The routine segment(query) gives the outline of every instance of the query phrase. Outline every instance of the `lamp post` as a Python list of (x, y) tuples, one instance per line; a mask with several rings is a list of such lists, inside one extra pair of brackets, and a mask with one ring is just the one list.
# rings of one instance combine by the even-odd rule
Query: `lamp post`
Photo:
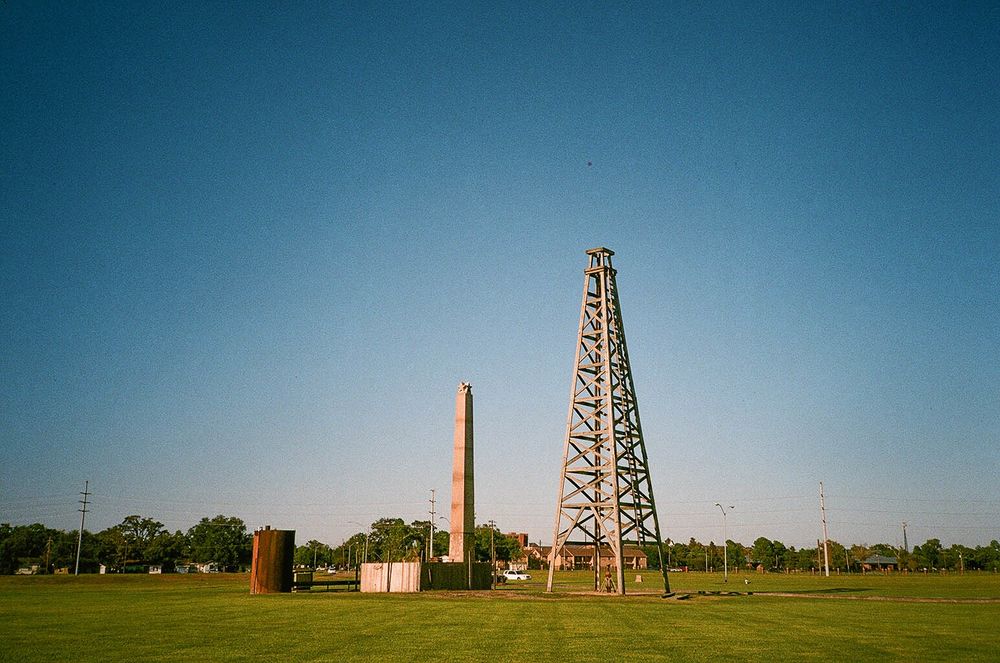
[[(724, 537), (723, 543), (724, 553), (724, 582), (728, 582), (728, 559), (727, 526), (727, 513), (726, 508), (719, 503), (716, 503), (715, 506), (718, 506), (722, 512), (723, 517)], [(728, 508), (731, 510), (735, 508), (731, 504)]]

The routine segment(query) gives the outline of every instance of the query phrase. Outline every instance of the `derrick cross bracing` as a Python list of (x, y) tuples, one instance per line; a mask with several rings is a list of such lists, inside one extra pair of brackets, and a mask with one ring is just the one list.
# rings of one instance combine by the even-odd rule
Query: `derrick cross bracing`
[(595, 590), (600, 591), (602, 567), (613, 567), (616, 574), (614, 585), (618, 594), (624, 594), (624, 546), (656, 546), (666, 594), (670, 590), (646, 453), (627, 349), (616, 282), (616, 271), (612, 266), (610, 248), (588, 249), (589, 265), (586, 269), (576, 354), (547, 585), (547, 591), (552, 591), (554, 568), (566, 546), (593, 546)]

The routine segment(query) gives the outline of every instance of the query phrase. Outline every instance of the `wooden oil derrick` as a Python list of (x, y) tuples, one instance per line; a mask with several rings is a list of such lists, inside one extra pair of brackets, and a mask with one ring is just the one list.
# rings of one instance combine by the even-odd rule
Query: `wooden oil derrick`
[[(589, 264), (586, 270), (574, 370), (547, 585), (547, 591), (552, 591), (555, 562), (566, 546), (592, 546), (596, 590), (601, 590), (601, 568), (609, 562), (614, 569), (614, 591), (624, 595), (624, 546), (656, 546), (662, 571), (665, 593), (669, 593), (669, 583), (623, 325), (611, 250), (601, 247), (588, 250)], [(612, 558), (602, 562), (602, 554)]]

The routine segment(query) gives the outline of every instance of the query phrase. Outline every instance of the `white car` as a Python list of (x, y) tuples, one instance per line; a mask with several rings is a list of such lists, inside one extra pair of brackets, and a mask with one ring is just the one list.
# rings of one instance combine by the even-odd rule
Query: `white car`
[(529, 574), (519, 571), (508, 569), (503, 572), (502, 575), (504, 577), (508, 580), (528, 580), (532, 577)]

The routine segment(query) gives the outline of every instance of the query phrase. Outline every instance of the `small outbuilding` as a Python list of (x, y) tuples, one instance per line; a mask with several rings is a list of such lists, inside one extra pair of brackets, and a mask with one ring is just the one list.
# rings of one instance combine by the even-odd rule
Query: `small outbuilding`
[(895, 570), (899, 567), (897, 558), (880, 555), (873, 555), (861, 561), (862, 567), (865, 570)]

